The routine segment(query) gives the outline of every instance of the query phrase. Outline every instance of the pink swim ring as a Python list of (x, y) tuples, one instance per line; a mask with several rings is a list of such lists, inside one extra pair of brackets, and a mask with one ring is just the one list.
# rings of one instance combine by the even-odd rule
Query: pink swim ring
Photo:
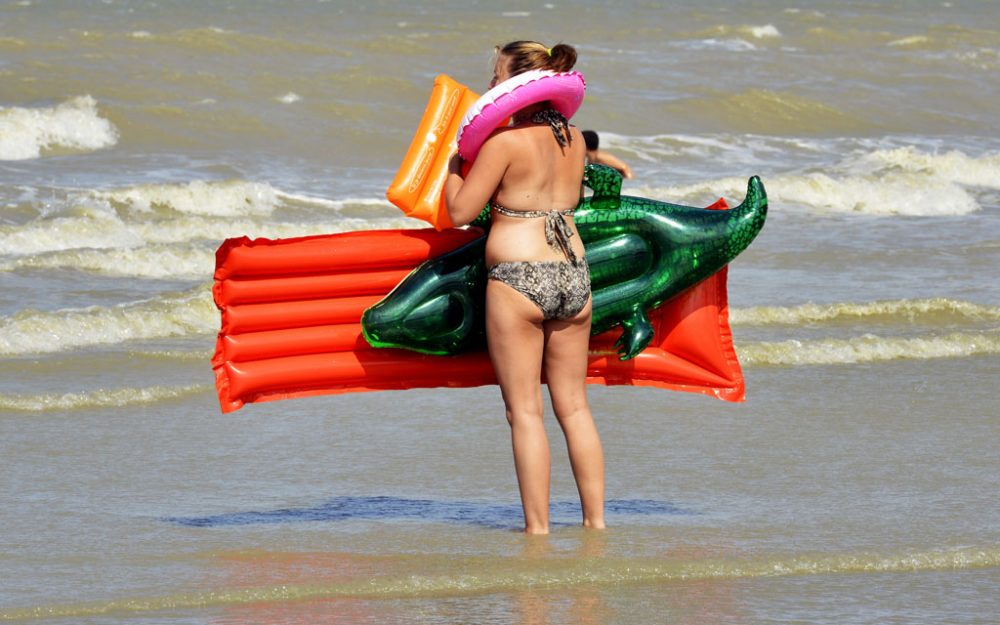
[(483, 144), (493, 131), (517, 111), (539, 102), (550, 101), (555, 109), (570, 120), (582, 104), (586, 85), (583, 75), (577, 71), (557, 72), (546, 70), (530, 70), (509, 79), (495, 86), (478, 99), (464, 116), (456, 136), (459, 155), (466, 161), (474, 161)]

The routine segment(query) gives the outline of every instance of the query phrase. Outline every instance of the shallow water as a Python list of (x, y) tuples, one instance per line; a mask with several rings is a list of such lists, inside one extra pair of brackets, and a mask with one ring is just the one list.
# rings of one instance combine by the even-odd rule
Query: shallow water
[[(79, 623), (652, 623), (996, 623), (1000, 582), (999, 420), (991, 385), (1000, 374), (1000, 141), (996, 138), (1000, 11), (992, 2), (647, 3), (627, 10), (588, 2), (573, 5), (406, 4), (256, 0), (242, 3), (0, 1), (0, 422), (0, 621)], [(576, 123), (601, 131), (602, 145), (632, 163), (637, 176), (623, 192), (686, 204), (741, 200), (749, 175), (761, 175), (771, 198), (768, 225), (729, 271), (730, 317), (748, 391), (743, 405), (643, 388), (590, 388), (607, 458), (610, 531), (584, 532), (561, 436), (552, 419), (554, 533), (546, 539), (524, 538), (506, 428), (496, 387), (355, 394), (251, 405), (234, 414), (220, 414), (208, 361), (220, 320), (209, 293), (215, 250), (224, 238), (242, 235), (280, 237), (375, 228), (421, 227), (383, 200), (437, 73), (485, 88), (492, 44), (521, 37), (577, 43), (589, 91)]]

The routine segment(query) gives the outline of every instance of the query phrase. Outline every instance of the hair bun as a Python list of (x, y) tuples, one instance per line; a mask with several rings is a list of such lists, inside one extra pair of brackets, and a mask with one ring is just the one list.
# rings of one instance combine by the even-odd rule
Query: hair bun
[(559, 43), (550, 48), (550, 64), (549, 69), (556, 71), (563, 72), (570, 71), (575, 65), (577, 58), (577, 54), (575, 48), (569, 44)]
[(559, 72), (569, 72), (574, 66), (577, 59), (577, 52), (573, 46), (559, 42), (550, 49), (540, 42), (520, 40), (511, 42), (494, 50), (498, 55), (495, 60), (502, 56), (506, 59), (507, 67), (510, 76), (515, 76), (530, 70), (542, 69)]

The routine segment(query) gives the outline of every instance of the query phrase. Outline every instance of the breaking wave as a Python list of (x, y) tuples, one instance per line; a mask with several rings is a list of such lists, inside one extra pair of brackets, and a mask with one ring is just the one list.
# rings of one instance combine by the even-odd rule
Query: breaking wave
[(0, 409), (9, 411), (32, 412), (60, 411), (93, 408), (109, 408), (148, 404), (181, 398), (200, 393), (212, 391), (211, 387), (203, 385), (190, 385), (179, 387), (154, 386), (143, 388), (130, 388), (59, 394), (55, 393), (31, 395), (23, 394), (0, 394)]
[(762, 325), (777, 324), (798, 325), (809, 323), (867, 320), (876, 317), (884, 318), (888, 321), (912, 323), (917, 320), (939, 322), (956, 321), (975, 322), (1000, 320), (1000, 307), (942, 298), (886, 301), (863, 303), (808, 304), (786, 307), (749, 307), (730, 310), (730, 321), (735, 325)]
[[(884, 216), (941, 217), (966, 215), (980, 211), (982, 207), (976, 195), (977, 190), (994, 190), (1000, 188), (1000, 154), (992, 153), (973, 156), (957, 150), (935, 152), (908, 146), (897, 148), (865, 150), (821, 171), (807, 171), (774, 175), (764, 178), (772, 208), (804, 207), (819, 212)], [(699, 198), (725, 196), (739, 200), (745, 191), (746, 178), (729, 177), (669, 187), (641, 187), (636, 194), (672, 201), (682, 198)], [(647, 152), (653, 157), (666, 148), (663, 140), (637, 139), (634, 143), (640, 156)], [(679, 137), (674, 140), (693, 149), (721, 151), (725, 149), (720, 142), (687, 145), (687, 138)]]
[(747, 365), (769, 365), (782, 366), (805, 365), (853, 364), (895, 360), (917, 360), (943, 358), (952, 358), (1000, 354), (1000, 333), (952, 333), (940, 336), (904, 337), (883, 337), (870, 334), (846, 339), (793, 340), (741, 344), (735, 345), (741, 361)]
[(210, 288), (200, 287), (187, 292), (168, 294), (151, 300), (108, 307), (95, 306), (85, 309), (50, 312), (22, 311), (12, 316), (0, 319), (0, 355), (15, 355), (59, 352), (83, 347), (120, 344), (127, 341), (189, 336), (193, 334), (210, 334), (218, 331), (218, 312), (213, 302)]
[(911, 360), (964, 357), (1000, 354), (1000, 330), (990, 327), (1000, 320), (1000, 307), (942, 298), (913, 300), (883, 301), (865, 303), (806, 304), (787, 307), (753, 307), (730, 310), (730, 320), (734, 326), (762, 326), (847, 325), (863, 323), (870, 327), (875, 324), (892, 328), (920, 325), (952, 329), (952, 331), (941, 330), (919, 336), (881, 336), (871, 333), (848, 338), (794, 339), (771, 342), (741, 343), (736, 346), (741, 361), (748, 365), (772, 365), (779, 366), (863, 363), (907, 359)]
[(750, 558), (727, 558), (679, 561), (650, 558), (583, 558), (572, 560), (531, 561), (529, 567), (516, 558), (491, 559), (487, 562), (462, 560), (447, 567), (460, 572), (427, 573), (393, 576), (367, 576), (351, 580), (304, 585), (291, 583), (249, 588), (228, 588), (146, 597), (135, 597), (7, 610), (0, 613), (0, 621), (60, 618), (80, 618), (113, 614), (131, 614), (173, 610), (193, 610), (253, 604), (275, 604), (333, 598), (380, 599), (460, 597), (548, 589), (636, 584), (664, 584), (705, 580), (743, 580), (756, 578), (819, 575), (855, 575), (984, 569), (1000, 567), (1000, 549), (967, 547), (915, 552), (777, 556)]
[(55, 106), (44, 108), (0, 107), (0, 160), (22, 160), (39, 158), (44, 152), (57, 149), (76, 151), (94, 151), (115, 145), (119, 137), (118, 130), (111, 122), (100, 115), (96, 101), (89, 94), (73, 98)]
[(156, 244), (137, 248), (118, 248), (105, 250), (91, 249), (74, 249), (40, 254), (0, 263), (0, 271), (9, 271), (22, 268), (41, 269), (75, 269), (99, 275), (136, 277), (155, 279), (204, 279), (213, 273), (215, 258), (214, 249), (192, 244), (179, 244), (173, 245)]

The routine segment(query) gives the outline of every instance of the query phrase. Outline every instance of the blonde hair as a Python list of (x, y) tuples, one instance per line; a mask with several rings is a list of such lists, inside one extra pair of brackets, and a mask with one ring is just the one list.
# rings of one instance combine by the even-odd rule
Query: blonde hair
[(512, 77), (525, 72), (537, 69), (564, 72), (571, 70), (576, 63), (577, 55), (575, 48), (569, 44), (559, 43), (550, 48), (541, 43), (533, 41), (515, 41), (495, 48), (495, 58), (505, 57), (508, 61), (507, 70)]

